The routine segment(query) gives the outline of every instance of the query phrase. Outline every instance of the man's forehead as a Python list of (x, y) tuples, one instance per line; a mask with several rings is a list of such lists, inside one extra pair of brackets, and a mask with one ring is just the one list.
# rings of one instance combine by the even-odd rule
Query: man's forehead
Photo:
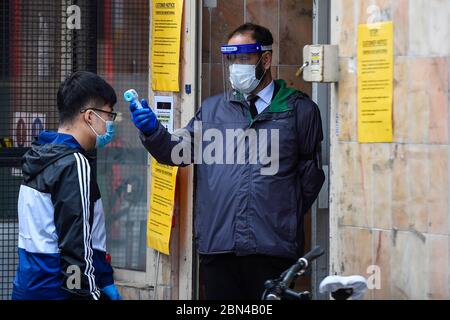
[(245, 33), (243, 34), (237, 34), (232, 37), (228, 42), (229, 45), (233, 45), (252, 44), (256, 44), (256, 41), (255, 41), (250, 33)]

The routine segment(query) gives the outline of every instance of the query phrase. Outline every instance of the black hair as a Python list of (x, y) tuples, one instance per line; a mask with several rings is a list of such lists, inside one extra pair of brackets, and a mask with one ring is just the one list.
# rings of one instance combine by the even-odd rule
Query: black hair
[(93, 73), (84, 71), (78, 71), (69, 76), (60, 86), (57, 95), (57, 105), (59, 113), (59, 124), (71, 123), (78, 115), (83, 108), (90, 104), (95, 108), (100, 108), (107, 104), (112, 108), (117, 103), (117, 97), (113, 88), (103, 79), (99, 76)]
[(274, 40), (272, 34), (269, 29), (259, 25), (251, 23), (245, 23), (230, 33), (228, 37), (228, 41), (232, 38), (237, 34), (240, 34), (251, 33), (253, 39), (259, 44), (263, 46), (268, 46), (273, 45)]

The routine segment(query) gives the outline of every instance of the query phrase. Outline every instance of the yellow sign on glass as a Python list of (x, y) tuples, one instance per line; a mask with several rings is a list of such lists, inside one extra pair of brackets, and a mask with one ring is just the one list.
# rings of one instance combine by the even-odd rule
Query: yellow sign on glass
[(358, 36), (358, 140), (360, 143), (383, 142), (393, 142), (392, 110), (393, 100), (393, 71), (394, 55), (393, 26), (393, 22), (382, 22), (382, 23), (359, 25)]
[(152, 159), (152, 176), (151, 199), (147, 223), (147, 238), (148, 246), (164, 254), (169, 255), (169, 245), (172, 227), (172, 220), (174, 207), (176, 182), (178, 168), (159, 164), (156, 160)]
[(152, 89), (155, 91), (164, 91), (179, 92), (179, 69), (180, 47), (181, 31), (183, 4), (184, 0), (153, 0), (152, 15)]

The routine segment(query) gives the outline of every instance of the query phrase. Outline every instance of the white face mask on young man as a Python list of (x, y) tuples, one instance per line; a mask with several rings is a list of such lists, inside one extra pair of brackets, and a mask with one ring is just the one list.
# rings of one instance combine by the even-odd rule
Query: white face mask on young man
[(255, 90), (258, 86), (264, 77), (267, 70), (265, 70), (259, 80), (256, 75), (258, 66), (262, 60), (262, 55), (260, 59), (255, 65), (251, 64), (234, 64), (230, 65), (229, 69), (230, 73), (230, 81), (234, 89), (244, 94), (249, 94)]

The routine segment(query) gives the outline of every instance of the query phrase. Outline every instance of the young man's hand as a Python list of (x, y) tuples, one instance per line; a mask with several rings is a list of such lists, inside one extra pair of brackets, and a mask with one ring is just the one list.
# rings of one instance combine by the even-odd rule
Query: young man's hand
[(157, 129), (158, 125), (157, 119), (155, 114), (150, 108), (146, 100), (144, 98), (141, 102), (142, 106), (139, 110), (135, 102), (130, 103), (130, 110), (132, 118), (132, 121), (137, 128), (145, 135), (148, 136), (152, 134)]
[(122, 298), (119, 293), (117, 287), (113, 284), (108, 286), (107, 286), (100, 290), (111, 300), (122, 300)]

